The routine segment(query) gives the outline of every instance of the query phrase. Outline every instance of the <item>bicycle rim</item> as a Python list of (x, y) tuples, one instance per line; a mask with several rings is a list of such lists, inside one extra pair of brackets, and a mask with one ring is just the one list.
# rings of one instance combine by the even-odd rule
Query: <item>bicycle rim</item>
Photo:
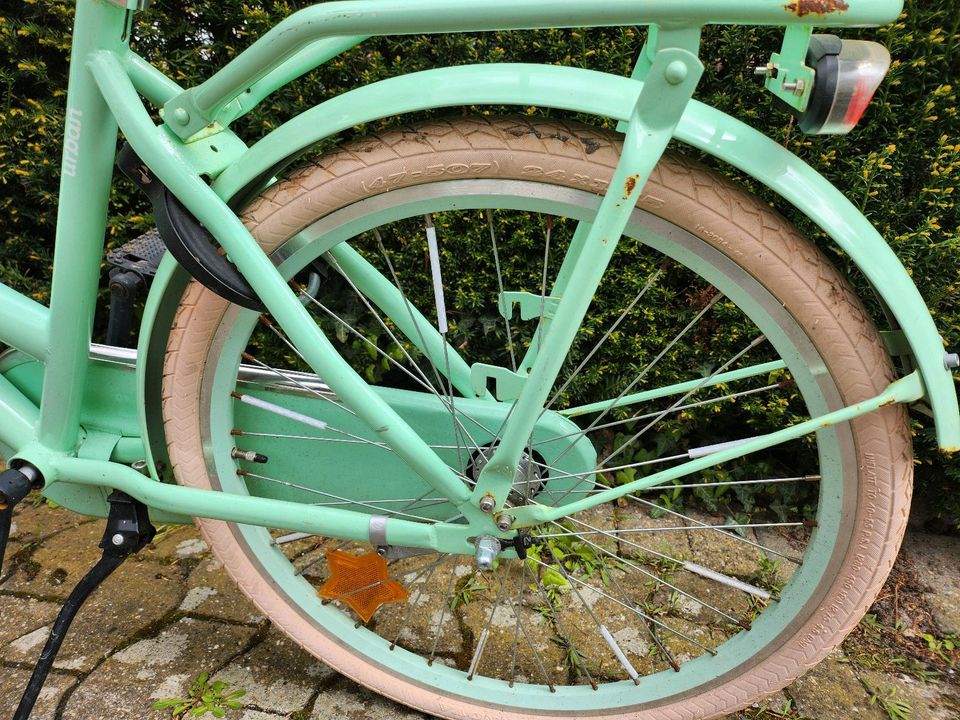
[[(393, 562), (393, 574), (411, 580), (408, 604), (381, 607), (368, 630), (340, 598), (327, 605), (316, 594), (325, 572), (325, 552), (341, 543), (311, 537), (276, 545), (284, 530), (232, 526), (237, 543), (303, 619), (341, 647), (403, 681), (480, 706), (530, 714), (582, 716), (649, 708), (697, 694), (753, 667), (796, 630), (823, 598), (847, 553), (858, 483), (855, 442), (848, 426), (820, 431), (814, 445), (796, 450), (818, 465), (793, 482), (818, 482), (816, 509), (781, 521), (751, 522), (725, 530), (694, 510), (676, 511), (657, 493), (629, 499), (626, 507), (600, 507), (559, 526), (535, 530), (540, 542), (535, 562), (506, 561), (492, 573), (473, 574), (469, 558), (443, 560), (430, 555)], [(676, 394), (644, 413), (608, 401), (648, 385), (631, 381), (653, 375), (649, 354), (603, 402), (603, 409), (550, 419), (531, 440), (528, 462), (540, 466), (536, 502), (557, 502), (665, 461), (635, 452), (650, 450), (647, 424), (772, 393), (788, 400), (794, 383), (809, 415), (819, 415), (844, 404), (824, 359), (789, 309), (742, 267), (700, 237), (638, 209), (626, 233), (645, 247), (645, 274), (631, 289), (649, 292), (651, 279), (678, 288), (695, 281), (689, 316), (702, 319), (717, 310), (729, 327), (750, 328), (740, 345), (751, 349), (719, 358), (700, 375), (706, 381), (689, 394)], [(540, 182), (477, 178), (416, 185), (373, 196), (316, 220), (273, 253), (290, 278), (348, 240), (365, 247), (371, 263), (382, 250), (381, 270), (399, 285), (410, 284), (430, 269), (421, 262), (417, 274), (402, 279), (400, 248), (391, 238), (417, 226), (425, 214), (442, 233), (465, 219), (488, 224), (494, 245), (515, 216), (549, 218), (555, 249), (564, 247), (560, 225), (591, 218), (599, 199), (589, 192)], [(285, 443), (314, 441), (255, 432), (238, 436), (237, 373), (255, 331), (282, 340), (273, 328), (263, 329), (255, 314), (232, 307), (224, 316), (210, 348), (200, 404), (206, 469), (213, 485), (234, 493), (289, 493), (306, 503), (311, 471), (274, 478), (270, 471), (235, 460), (234, 449), (242, 446), (277, 458)], [(470, 463), (492, 445), (507, 408), (479, 419), (481, 400), (469, 401), (452, 392), (448, 367), (417, 366), (415, 339), (396, 330), (398, 318), (382, 318), (377, 334), (390, 334), (410, 372), (392, 376), (394, 382), (432, 385), (431, 403), (451, 403), (457, 411), (447, 416), (446, 461), (470, 480)], [(315, 502), (352, 503), (355, 509), (432, 521), (449, 516), (449, 508), (420, 492), (411, 479), (393, 497), (370, 498), (348, 473), (339, 490), (327, 485)], [(355, 444), (356, 464), (378, 478), (404, 475), (390, 460), (368, 461), (383, 450), (336, 426), (327, 439)], [(720, 373), (772, 357), (782, 360), (786, 368), (730, 388), (709, 382)], [(595, 352), (598, 329), (558, 381), (558, 412), (590, 406), (566, 379), (577, 376), (578, 360)], [(299, 379), (296, 358), (286, 367), (261, 367), (297, 402), (319, 402)], [(356, 336), (364, 334), (312, 293), (304, 299), (319, 306), (318, 314)], [(750, 483), (734, 473), (699, 479), (700, 488), (744, 488)], [(515, 348), (536, 343), (536, 328), (509, 330)], [(594, 457), (562, 440), (579, 432), (591, 441)], [(738, 560), (717, 558), (709, 544), (718, 543)], [(553, 266), (541, 245), (535, 252), (549, 276)], [(750, 321), (736, 326), (726, 314), (734, 307)], [(431, 617), (414, 632), (409, 616), (425, 613)], [(445, 623), (455, 618), (462, 632), (446, 637)], [(742, 565), (752, 553), (757, 572), (748, 574)], [(377, 310), (359, 294), (360, 303), (371, 315)], [(306, 452), (306, 468), (323, 457)], [(421, 600), (430, 593), (441, 598), (431, 606)], [(631, 527), (610, 518), (618, 514), (628, 516)], [(431, 426), (434, 445), (444, 432)], [(590, 473), (597, 460), (607, 473)], [(651, 508), (664, 517), (649, 519)]]

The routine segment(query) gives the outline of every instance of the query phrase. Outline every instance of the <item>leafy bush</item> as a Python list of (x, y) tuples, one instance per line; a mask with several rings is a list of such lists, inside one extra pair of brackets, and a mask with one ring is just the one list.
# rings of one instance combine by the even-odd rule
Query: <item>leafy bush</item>
[[(956, 110), (957, 90), (950, 84), (960, 73), (960, 7), (950, 0), (912, 1), (896, 24), (862, 34), (887, 44), (895, 59), (890, 74), (859, 128), (849, 137), (804, 137), (752, 78), (752, 69), (778, 47), (777, 30), (737, 27), (707, 29), (702, 54), (708, 68), (697, 97), (760, 128), (812, 164), (852, 198), (889, 241), (913, 275), (950, 347), (960, 346), (960, 242), (954, 184), (960, 168), (960, 123)], [(0, 16), (0, 176), (0, 223), (5, 241), (0, 251), (0, 280), (42, 301), (48, 299), (72, 5), (55, 0), (29, 0), (6, 7)], [(241, 136), (254, 140), (296, 113), (348, 89), (387, 77), (446, 64), (510, 61), (568, 64), (623, 74), (629, 73), (644, 34), (641, 28), (598, 29), (378, 38), (365, 42), (273, 96), (234, 126)], [(199, 82), (296, 7), (285, 0), (225, 3), (221, 0), (157, 0), (151, 10), (138, 16), (134, 47), (184, 86)], [(960, 469), (937, 454), (928, 423), (915, 424), (919, 479), (942, 495), (941, 506), (960, 520)], [(125, 180), (114, 187), (106, 240), (108, 247), (134, 237), (150, 225), (149, 208)], [(818, 228), (748, 179), (738, 179), (765, 197), (829, 252), (841, 269), (854, 277), (864, 298), (871, 294), (846, 257), (832, 249)], [(750, 409), (759, 425), (773, 409), (758, 405)], [(369, 128), (356, 128), (343, 137), (361, 134)]]

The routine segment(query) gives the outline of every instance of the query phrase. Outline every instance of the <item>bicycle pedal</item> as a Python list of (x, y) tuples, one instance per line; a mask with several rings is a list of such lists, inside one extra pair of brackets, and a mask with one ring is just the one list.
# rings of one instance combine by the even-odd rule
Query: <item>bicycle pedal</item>
[(119, 247), (109, 251), (106, 257), (108, 263), (116, 268), (137, 273), (146, 281), (154, 277), (165, 252), (166, 248), (157, 230), (151, 230)]

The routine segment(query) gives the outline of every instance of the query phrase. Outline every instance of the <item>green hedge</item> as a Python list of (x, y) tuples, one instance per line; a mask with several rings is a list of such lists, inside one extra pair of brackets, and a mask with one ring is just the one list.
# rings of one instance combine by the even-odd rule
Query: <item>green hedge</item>
[[(737, 27), (708, 29), (702, 54), (708, 68), (697, 97), (765, 131), (819, 169), (857, 204), (886, 237), (912, 273), (950, 347), (960, 347), (960, 247), (954, 185), (960, 166), (960, 123), (956, 108), (957, 90), (950, 84), (960, 73), (960, 7), (951, 0), (910, 1), (897, 24), (862, 34), (887, 44), (895, 59), (888, 78), (859, 128), (850, 137), (803, 137), (752, 77), (753, 66), (764, 61), (779, 43), (776, 30)], [(0, 12), (0, 161), (0, 226), (4, 242), (0, 252), (0, 280), (44, 302), (48, 296), (72, 6), (59, 0), (23, 0)], [(627, 75), (643, 37), (643, 29), (614, 29), (495, 33), (449, 36), (380, 38), (366, 42), (271, 98), (234, 127), (243, 137), (254, 140), (299, 111), (347, 89), (390, 76), (445, 64), (502, 61), (542, 62), (575, 65)], [(156, 0), (152, 9), (139, 17), (134, 47), (185, 86), (200, 81), (300, 4), (276, 1), (225, 4), (222, 0)], [(960, 469), (936, 453), (929, 426), (915, 424), (919, 478), (954, 524), (960, 522)], [(108, 246), (127, 240), (150, 226), (148, 208), (125, 181), (115, 187), (108, 228)], [(765, 191), (740, 177), (740, 181), (763, 195), (829, 251), (840, 268), (854, 276), (866, 298), (870, 295), (844, 255), (832, 251), (817, 228)], [(364, 133), (359, 127), (345, 137)]]

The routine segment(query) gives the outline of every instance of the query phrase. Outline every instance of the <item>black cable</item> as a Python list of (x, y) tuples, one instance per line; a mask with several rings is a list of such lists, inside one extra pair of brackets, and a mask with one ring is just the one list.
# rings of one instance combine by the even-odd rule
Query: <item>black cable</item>
[(127, 553), (105, 552), (103, 556), (76, 586), (62, 607), (59, 613), (15, 713), (12, 720), (28, 720), (47, 676), (57, 655), (72, 621), (87, 598), (126, 558)]

